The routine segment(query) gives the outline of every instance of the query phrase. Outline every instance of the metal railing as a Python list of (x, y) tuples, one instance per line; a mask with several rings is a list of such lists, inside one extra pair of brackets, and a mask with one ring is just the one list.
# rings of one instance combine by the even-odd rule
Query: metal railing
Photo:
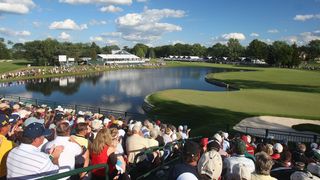
[(44, 177), (39, 179), (40, 180), (54, 180), (67, 177), (74, 175), (76, 175), (85, 172), (91, 171), (95, 169), (104, 168), (105, 168), (105, 180), (108, 180), (109, 178), (109, 174), (108, 176), (109, 171), (109, 167), (108, 164), (99, 164), (97, 165), (89, 166), (84, 168), (80, 168), (76, 169), (66, 172), (53, 175)]
[(290, 142), (319, 142), (320, 140), (320, 136), (316, 134), (301, 133), (295, 132), (285, 131), (268, 129), (258, 128), (242, 126), (237, 126), (237, 129), (235, 130), (242, 130), (240, 131), (247, 133), (245, 134), (250, 134), (257, 137), (266, 138), (272, 138), (278, 140), (284, 140), (284, 139)]

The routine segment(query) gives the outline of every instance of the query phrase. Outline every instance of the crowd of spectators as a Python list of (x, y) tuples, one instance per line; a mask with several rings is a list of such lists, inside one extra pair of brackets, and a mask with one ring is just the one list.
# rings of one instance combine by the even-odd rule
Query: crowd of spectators
[(165, 63), (164, 62), (158, 63), (153, 63), (147, 62), (149, 63), (139, 64), (116, 64), (100, 65), (82, 66), (78, 65), (70, 66), (66, 66), (44, 67), (29, 67), (22, 70), (0, 74), (0, 80), (12, 79), (23, 78), (42, 76), (49, 75), (57, 75), (61, 74), (72, 73), (77, 74), (75, 73), (92, 72), (97, 72), (104, 71), (109, 69), (128, 68), (150, 67), (160, 67), (165, 65)]
[[(271, 139), (267, 140), (253, 137), (249, 135), (230, 134), (220, 131), (216, 133), (211, 137), (198, 140), (190, 139), (189, 135), (190, 131), (186, 125), (175, 126), (158, 120), (154, 121), (148, 120), (140, 121), (119, 119), (111, 115), (65, 109), (59, 106), (54, 109), (45, 105), (37, 106), (20, 102), (14, 102), (0, 98), (0, 179), (34, 179), (89, 166), (108, 163), (109, 169), (109, 179), (135, 179), (158, 166), (162, 163), (181, 156), (181, 161), (159, 170), (157, 174), (151, 174), (161, 179), (187, 180), (202, 179), (243, 180), (290, 179), (294, 180), (313, 179), (320, 179), (320, 150), (317, 143), (308, 144), (298, 143), (290, 147), (286, 141), (280, 142)], [(93, 169), (95, 170), (63, 178), (64, 179), (105, 179), (105, 168)], [(165, 147), (160, 149), (153, 149), (156, 147)]]

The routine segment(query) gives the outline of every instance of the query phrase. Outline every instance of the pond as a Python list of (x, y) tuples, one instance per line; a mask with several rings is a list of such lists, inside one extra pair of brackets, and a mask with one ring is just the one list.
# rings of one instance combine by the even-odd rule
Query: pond
[(103, 72), (103, 73), (79, 76), (72, 77), (52, 78), (37, 79), (31, 80), (6, 83), (0, 83), (0, 94), (10, 94), (29, 98), (33, 98), (75, 104), (106, 107), (110, 109), (129, 112), (144, 113), (141, 107), (144, 100), (145, 96), (154, 92), (169, 89), (188, 89), (208, 91), (224, 91), (227, 89), (207, 83), (205, 79), (206, 74), (211, 73), (215, 73), (228, 71), (224, 69), (198, 67), (176, 67), (172, 68), (144, 69), (127, 69)]

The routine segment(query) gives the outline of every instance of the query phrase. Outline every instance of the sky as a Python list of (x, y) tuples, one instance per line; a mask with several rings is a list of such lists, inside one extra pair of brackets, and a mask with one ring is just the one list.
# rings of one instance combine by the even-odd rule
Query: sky
[(280, 40), (303, 45), (314, 39), (320, 39), (320, 0), (0, 0), (0, 36), (15, 43), (53, 38), (61, 42), (85, 43), (95, 42), (101, 46), (110, 45), (127, 46), (131, 47), (137, 43), (143, 43), (150, 46), (156, 46), (180, 43), (186, 43), (190, 44), (199, 43), (208, 47), (216, 43), (226, 43), (229, 38), (236, 38), (244, 45), (248, 45), (254, 38), (269, 43)]

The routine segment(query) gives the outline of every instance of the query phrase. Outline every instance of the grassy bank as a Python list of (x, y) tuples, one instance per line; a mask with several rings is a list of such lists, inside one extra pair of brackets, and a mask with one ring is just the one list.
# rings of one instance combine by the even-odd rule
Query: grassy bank
[(16, 70), (21, 69), (27, 68), (27, 64), (30, 64), (30, 62), (25, 60), (13, 60), (15, 61), (5, 62), (0, 62), (0, 74), (7, 72)]
[[(208, 78), (225, 82), (239, 87), (240, 91), (215, 92), (188, 90), (169, 90), (156, 93), (150, 96), (149, 101), (156, 106), (152, 114), (157, 114), (165, 120), (177, 125), (180, 124), (189, 124), (193, 129), (193, 135), (211, 135), (217, 130), (222, 129), (226, 129), (227, 126), (231, 127), (246, 117), (262, 115), (270, 115), (311, 119), (320, 119), (320, 72), (285, 69), (268, 68), (237, 67), (229, 65), (218, 65), (202, 63), (191, 63), (186, 66), (201, 66), (223, 68), (255, 70), (246, 72), (229, 72), (213, 74), (208, 74)], [(183, 67), (184, 63), (173, 63), (173, 67), (179, 64)]]

